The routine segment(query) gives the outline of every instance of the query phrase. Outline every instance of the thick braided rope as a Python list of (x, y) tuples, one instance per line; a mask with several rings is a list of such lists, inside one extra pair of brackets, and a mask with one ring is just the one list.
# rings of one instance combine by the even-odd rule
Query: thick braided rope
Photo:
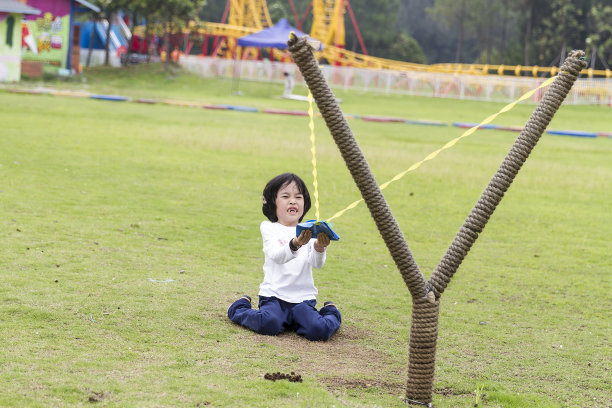
[(433, 385), (435, 366), (436, 345), (438, 333), (438, 323), (439, 301), (431, 302), (426, 298), (413, 298), (410, 336), (408, 376), (406, 390), (406, 397), (409, 402), (416, 402), (424, 404), (432, 403)]
[(427, 292), (425, 279), (414, 259), (403, 235), (395, 219), (392, 214), (363, 154), (356, 141), (333, 94), (324, 78), (315, 58), (311, 48), (308, 44), (305, 37), (299, 39), (292, 33), (288, 42), (290, 52), (294, 61), (300, 70), (334, 139), (349, 170), (377, 226), (379, 231), (413, 298), (420, 298), (425, 296)]
[(554, 115), (567, 95), (582, 69), (586, 66), (586, 62), (580, 58), (584, 56), (584, 51), (572, 51), (564, 62), (557, 77), (547, 90), (542, 100), (526, 124), (496, 173), (477, 202), (429, 280), (436, 297), (439, 298), (455, 273), (502, 198)]

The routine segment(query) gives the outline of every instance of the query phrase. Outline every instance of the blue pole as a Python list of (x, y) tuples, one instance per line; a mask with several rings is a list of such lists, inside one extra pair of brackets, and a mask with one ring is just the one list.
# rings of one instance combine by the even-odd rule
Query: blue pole
[(66, 69), (68, 69), (71, 73), (71, 67), (73, 40), (73, 32), (74, 16), (75, 2), (74, 0), (70, 0), (70, 7), (69, 28), (68, 51), (67, 59), (66, 63), (67, 63)]

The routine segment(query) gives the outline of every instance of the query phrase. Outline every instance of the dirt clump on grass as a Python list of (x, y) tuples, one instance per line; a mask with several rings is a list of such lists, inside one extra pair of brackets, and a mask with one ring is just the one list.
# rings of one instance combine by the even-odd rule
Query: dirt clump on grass
[(94, 403), (99, 402), (109, 397), (110, 396), (109, 393), (105, 392), (92, 392), (88, 399), (89, 402)]
[(290, 374), (280, 373), (281, 372), (278, 372), (274, 373), (266, 373), (263, 377), (267, 380), (274, 381), (286, 379), (290, 382), (302, 382), (302, 376), (298, 374), (295, 374), (295, 372), (291, 372)]

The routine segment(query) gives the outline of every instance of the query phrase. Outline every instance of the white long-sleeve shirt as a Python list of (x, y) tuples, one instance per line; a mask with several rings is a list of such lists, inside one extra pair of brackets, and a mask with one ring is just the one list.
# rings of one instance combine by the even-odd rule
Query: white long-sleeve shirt
[(260, 226), (263, 242), (263, 249), (265, 260), (263, 268), (264, 274), (264, 279), (260, 286), (259, 295), (269, 297), (273, 296), (290, 303), (299, 303), (305, 300), (315, 299), (318, 292), (313, 279), (312, 268), (320, 268), (324, 265), (326, 257), (326, 251), (319, 253), (314, 248), (315, 238), (295, 252), (292, 252), (289, 247), (289, 241), (296, 236), (296, 228), (285, 226), (277, 222), (263, 221)]

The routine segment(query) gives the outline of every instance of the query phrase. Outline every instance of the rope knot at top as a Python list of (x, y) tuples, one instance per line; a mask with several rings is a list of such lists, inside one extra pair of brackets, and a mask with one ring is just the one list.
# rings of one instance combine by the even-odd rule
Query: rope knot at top
[(565, 70), (572, 74), (572, 75), (577, 76), (580, 74), (581, 70), (585, 68), (587, 64), (586, 61), (585, 52), (581, 50), (573, 50), (568, 53), (568, 57), (564, 62), (561, 68), (560, 74)]

